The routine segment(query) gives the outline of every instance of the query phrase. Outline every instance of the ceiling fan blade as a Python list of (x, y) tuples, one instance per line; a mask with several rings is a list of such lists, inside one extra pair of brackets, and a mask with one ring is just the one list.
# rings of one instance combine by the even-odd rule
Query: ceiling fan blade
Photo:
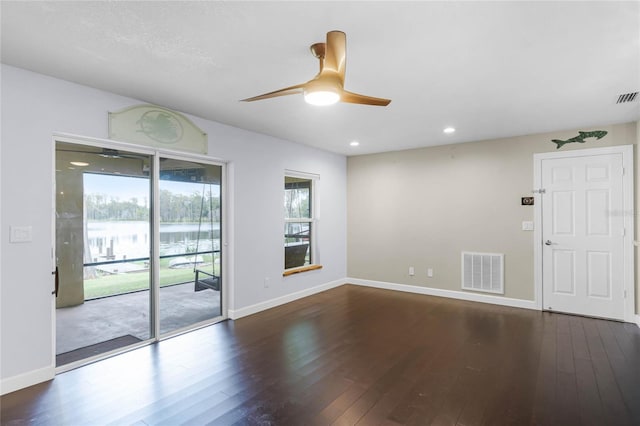
[(372, 97), (354, 93), (346, 91), (343, 91), (341, 98), (342, 102), (358, 104), (370, 105), (377, 106), (387, 106), (392, 100), (387, 99)]
[(341, 31), (329, 31), (326, 36), (326, 43), (316, 43), (310, 46), (311, 53), (319, 59), (320, 71), (314, 78), (305, 83), (296, 85), (242, 100), (244, 102), (249, 102), (271, 98), (301, 93), (305, 93), (305, 100), (310, 103), (321, 105), (330, 104), (320, 97), (328, 92), (334, 95), (339, 94), (341, 102), (378, 106), (387, 106), (392, 100), (367, 96), (350, 92), (344, 90), (344, 82), (346, 67), (346, 34)]
[(302, 91), (306, 83), (303, 83), (274, 91), (253, 97), (241, 100), (243, 102), (250, 102), (265, 99), (295, 94), (304, 92)]
[(346, 64), (346, 34), (341, 31), (331, 31), (327, 33), (325, 57), (324, 58), (324, 66), (322, 67), (322, 71), (333, 71), (338, 75), (342, 83), (344, 83)]

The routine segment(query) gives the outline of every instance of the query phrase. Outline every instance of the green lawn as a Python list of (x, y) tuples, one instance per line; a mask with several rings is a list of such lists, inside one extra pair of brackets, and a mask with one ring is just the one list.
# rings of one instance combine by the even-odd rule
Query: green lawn
[[(136, 272), (101, 276), (94, 279), (85, 279), (84, 284), (85, 300), (141, 290), (149, 289), (150, 277), (150, 271), (143, 271), (141, 272)], [(175, 284), (193, 281), (195, 276), (194, 272), (192, 268), (178, 268), (174, 269), (168, 268), (168, 259), (162, 259), (160, 263), (160, 287), (163, 287)], [(204, 271), (211, 271), (211, 264), (203, 267)], [(216, 264), (216, 273), (219, 273), (219, 266)], [(211, 260), (205, 256), (205, 262)]]

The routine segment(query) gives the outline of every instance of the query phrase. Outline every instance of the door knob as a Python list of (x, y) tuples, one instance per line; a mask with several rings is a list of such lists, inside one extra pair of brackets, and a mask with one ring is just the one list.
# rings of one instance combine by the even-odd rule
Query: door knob
[(545, 245), (549, 246), (553, 244), (550, 240), (546, 240), (545, 243)]

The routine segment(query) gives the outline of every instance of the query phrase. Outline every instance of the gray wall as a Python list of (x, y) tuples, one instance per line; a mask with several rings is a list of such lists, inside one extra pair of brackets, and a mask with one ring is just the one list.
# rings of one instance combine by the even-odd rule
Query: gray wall
[[(353, 157), (348, 158), (348, 277), (457, 291), (461, 291), (461, 251), (505, 253), (505, 297), (527, 300), (534, 300), (533, 232), (521, 230), (522, 222), (534, 220), (534, 207), (521, 205), (521, 197), (533, 195), (533, 154), (556, 150), (550, 139), (565, 139), (577, 135), (577, 130), (560, 132)], [(598, 141), (590, 138), (586, 144), (573, 143), (562, 148), (566, 150), (637, 143), (636, 123), (609, 126), (590, 126), (579, 130), (607, 130), (609, 135)], [(408, 276), (408, 266), (415, 266), (415, 277)], [(434, 277), (427, 278), (427, 268), (434, 268)]]
[[(145, 102), (112, 94), (8, 66), (2, 65), (1, 72), (2, 123), (0, 153), (1, 214), (0, 317), (0, 375), (3, 382), (26, 383), (45, 378), (53, 372), (52, 277), (51, 272), (52, 222), (53, 132), (63, 132), (102, 138), (107, 138), (107, 112)], [(344, 278), (346, 274), (346, 157), (246, 131), (196, 117), (189, 117), (209, 135), (209, 155), (228, 161), (234, 185), (232, 194), (234, 213), (232, 224), (235, 285), (230, 308), (236, 310)], [(320, 174), (321, 216), (319, 226), (319, 256), (324, 269), (283, 278), (283, 185), (285, 168)], [(9, 244), (9, 228), (12, 224), (33, 226), (33, 242)], [(270, 278), (270, 288), (264, 288), (264, 277)]]

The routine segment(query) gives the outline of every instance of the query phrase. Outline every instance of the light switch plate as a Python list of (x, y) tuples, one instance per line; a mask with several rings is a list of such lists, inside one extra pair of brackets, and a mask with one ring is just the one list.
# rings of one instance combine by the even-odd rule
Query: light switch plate
[(10, 226), (10, 243), (32, 242), (32, 226)]
[(522, 230), (525, 231), (533, 231), (534, 229), (534, 223), (531, 221), (523, 221), (522, 224)]

